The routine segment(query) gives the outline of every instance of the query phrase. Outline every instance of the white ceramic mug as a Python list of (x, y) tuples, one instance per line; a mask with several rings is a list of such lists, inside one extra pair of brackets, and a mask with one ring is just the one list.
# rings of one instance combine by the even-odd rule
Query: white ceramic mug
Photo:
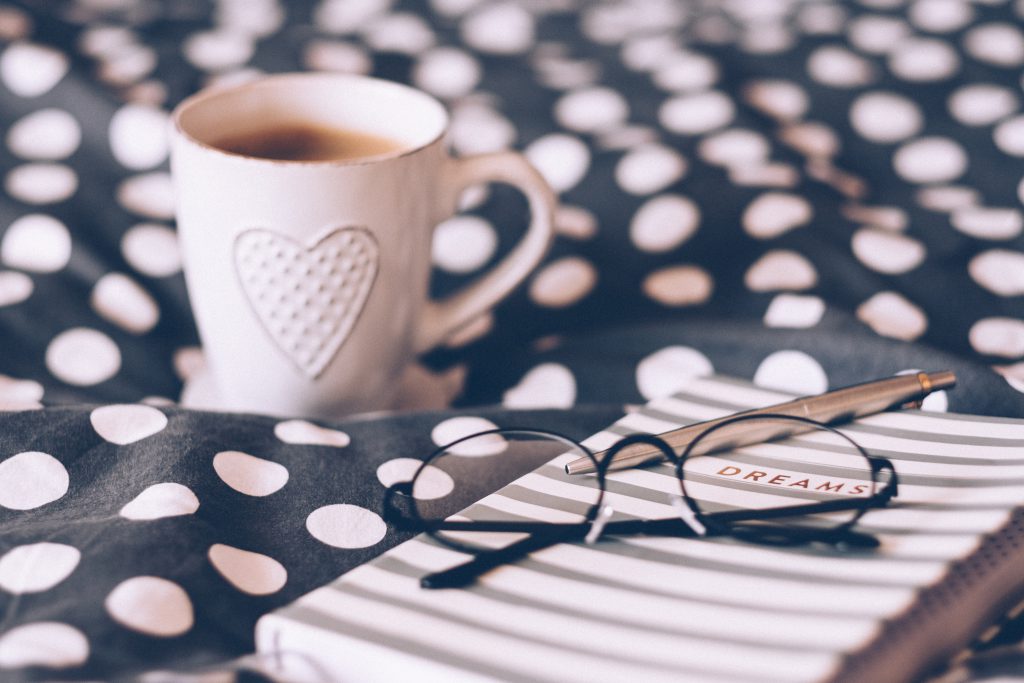
[[(541, 176), (518, 153), (502, 152), (458, 159), (450, 157), (443, 142), (449, 119), (442, 105), (424, 93), (396, 83), (364, 77), (332, 74), (285, 74), (225, 89), (205, 91), (182, 102), (172, 116), (172, 169), (176, 190), (178, 228), (188, 290), (206, 358), (206, 388), (197, 403), (232, 410), (327, 417), (389, 407), (394, 402), (402, 368), (416, 355), (427, 351), (508, 295), (543, 259), (552, 238), (555, 197)], [(528, 198), (532, 220), (522, 240), (501, 262), (460, 291), (438, 302), (428, 298), (432, 233), (436, 224), (454, 213), (458, 197), (466, 187), (492, 181), (518, 186)], [(377, 156), (331, 161), (281, 161), (229, 153), (215, 147), (219, 140), (299, 123), (379, 135), (399, 142), (399, 150)]]

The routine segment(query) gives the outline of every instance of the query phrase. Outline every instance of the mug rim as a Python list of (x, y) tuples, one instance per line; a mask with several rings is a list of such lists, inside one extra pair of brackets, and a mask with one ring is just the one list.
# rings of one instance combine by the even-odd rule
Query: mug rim
[[(426, 92), (400, 82), (363, 75), (322, 72), (290, 72), (264, 75), (235, 85), (206, 87), (180, 101), (173, 109), (171, 115), (172, 132), (181, 139), (204, 150), (247, 162), (292, 167), (312, 166), (317, 167), (331, 167), (358, 166), (397, 159), (415, 154), (435, 144), (443, 138), (449, 126), (450, 118), (447, 110), (441, 102)], [(275, 159), (232, 152), (199, 139), (185, 128), (182, 119), (191, 110), (213, 99), (229, 96), (245, 90), (280, 87), (284, 82), (313, 81), (358, 82), (397, 92), (419, 99), (428, 106), (435, 108), (440, 115), (440, 129), (425, 142), (401, 147), (396, 150), (374, 155), (339, 159), (307, 160)]]

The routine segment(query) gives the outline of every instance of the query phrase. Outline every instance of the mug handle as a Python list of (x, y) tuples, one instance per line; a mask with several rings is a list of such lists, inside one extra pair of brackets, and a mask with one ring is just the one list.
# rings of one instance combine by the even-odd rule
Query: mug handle
[(504, 182), (519, 188), (528, 200), (531, 219), (525, 235), (504, 259), (473, 282), (441, 300), (427, 302), (413, 344), (415, 353), (420, 354), (432, 349), (469, 321), (491, 308), (520, 284), (543, 259), (554, 237), (554, 212), (556, 205), (555, 195), (538, 171), (520, 154), (508, 150), (450, 160), (441, 195), (449, 199), (447, 212), (465, 187), (489, 181)]

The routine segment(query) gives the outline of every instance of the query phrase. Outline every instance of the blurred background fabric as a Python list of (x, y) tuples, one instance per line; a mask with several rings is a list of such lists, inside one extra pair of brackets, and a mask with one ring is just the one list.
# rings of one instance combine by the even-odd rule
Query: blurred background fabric
[[(376, 514), (383, 487), (436, 444), (488, 426), (546, 426), (583, 438), (634, 405), (684, 387), (691, 377), (719, 372), (801, 395), (914, 369), (957, 371), (958, 388), (929, 397), (925, 408), (1024, 418), (1024, 32), (1024, 2), (992, 0), (592, 0), (219, 0), (26, 0), (0, 4), (0, 482), (0, 680), (107, 679), (215, 664), (251, 651), (254, 620), (402, 540)], [(399, 413), (330, 422), (188, 411), (177, 406), (183, 383), (203, 366), (181, 273), (165, 135), (172, 106), (203, 87), (231, 85), (268, 73), (306, 70), (360, 73), (412, 84), (440, 98), (451, 112), (450, 146), (458, 156), (514, 147), (527, 155), (559, 195), (558, 236), (546, 262), (514, 295), (410, 368)], [(439, 225), (433, 242), (433, 292), (439, 297), (470, 280), (513, 245), (526, 224), (525, 200), (507, 187), (468, 190), (461, 214)], [(360, 531), (350, 539), (316, 534), (319, 518)], [(1021, 628), (1010, 625), (999, 643), (1016, 643)]]

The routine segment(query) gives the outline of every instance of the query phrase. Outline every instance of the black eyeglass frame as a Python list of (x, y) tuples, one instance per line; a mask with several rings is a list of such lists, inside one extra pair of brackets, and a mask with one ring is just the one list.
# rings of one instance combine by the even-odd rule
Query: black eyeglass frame
[[(815, 542), (860, 548), (877, 547), (877, 538), (852, 529), (867, 511), (886, 507), (898, 492), (898, 475), (890, 459), (872, 454), (846, 434), (831, 425), (800, 416), (770, 413), (737, 415), (717, 423), (701, 433), (678, 455), (657, 435), (635, 434), (624, 437), (607, 450), (600, 462), (589, 448), (562, 434), (547, 430), (504, 428), (482, 431), (463, 437), (436, 449), (423, 459), (409, 481), (393, 483), (384, 493), (383, 518), (398, 529), (425, 533), (442, 545), (473, 556), (470, 560), (453, 568), (424, 576), (420, 583), (425, 588), (461, 587), (469, 584), (491, 569), (521, 558), (530, 553), (559, 543), (586, 540), (591, 543), (603, 534), (624, 535), (630, 534), (687, 537), (731, 536), (744, 541), (773, 545), (800, 545)], [(502, 435), (526, 435), (558, 441), (585, 454), (594, 463), (598, 497), (578, 523), (522, 521), (426, 520), (420, 513), (412, 492), (416, 481), (431, 463), (457, 445), (489, 434)], [(760, 509), (748, 509), (706, 512), (687, 491), (685, 465), (689, 459), (711, 455), (707, 453), (693, 455), (698, 444), (710, 434), (741, 422), (754, 420), (781, 420), (798, 422), (836, 434), (869, 463), (871, 490), (869, 496)], [(691, 513), (668, 518), (612, 521), (602, 517), (606, 487), (606, 475), (616, 453), (635, 444), (645, 444), (659, 449), (674, 468), (682, 502)], [(458, 531), (526, 533), (527, 537), (502, 548), (488, 549), (459, 542), (440, 533)], [(834, 526), (819, 528), (762, 524), (771, 520), (852, 510), (852, 517)], [(399, 494), (407, 501), (411, 516), (401, 511), (394, 502)], [(888, 478), (879, 489), (879, 477), (887, 472)], [(756, 522), (756, 526), (745, 526), (743, 522)]]

